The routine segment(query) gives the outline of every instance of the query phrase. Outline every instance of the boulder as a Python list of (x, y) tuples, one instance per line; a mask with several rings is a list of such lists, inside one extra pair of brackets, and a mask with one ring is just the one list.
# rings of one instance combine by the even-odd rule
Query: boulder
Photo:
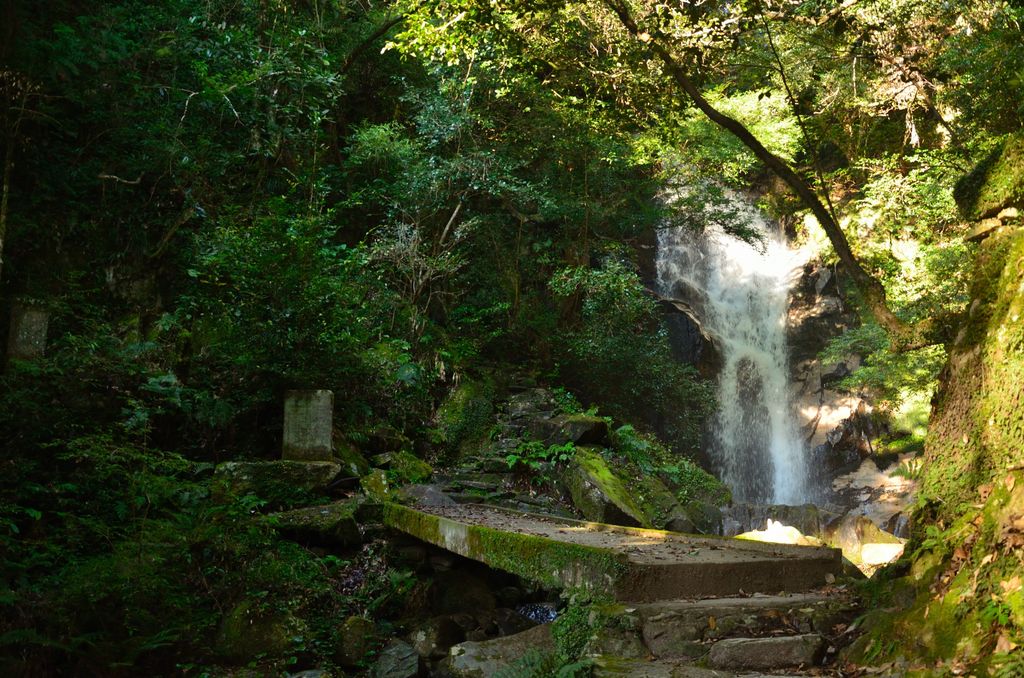
[(826, 648), (823, 638), (815, 633), (802, 635), (767, 638), (734, 638), (719, 641), (712, 646), (709, 656), (709, 663), (712, 668), (731, 670), (767, 670), (803, 666), (807, 667), (815, 665), (820, 662)]
[(441, 441), (450, 452), (456, 452), (468, 447), (475, 441), (486, 437), (486, 432), (492, 422), (493, 410), (493, 388), (489, 383), (476, 381), (462, 381), (449, 395), (438, 408), (435, 418)]
[(600, 417), (582, 414), (563, 414), (551, 418), (541, 417), (532, 418), (528, 423), (527, 430), (530, 438), (541, 441), (547, 445), (563, 445), (570, 443), (581, 446), (602, 446), (607, 444), (609, 431), (606, 420)]
[(740, 533), (764, 529), (770, 520), (795, 528), (802, 534), (813, 537), (821, 538), (824, 533), (825, 526), (836, 518), (836, 514), (829, 513), (812, 504), (794, 506), (786, 505), (766, 505), (737, 503), (723, 510), (724, 525), (722, 535), (733, 536)]
[(451, 648), (447, 662), (451, 674), (457, 678), (489, 678), (508, 668), (531, 652), (544, 654), (554, 652), (556, 648), (549, 624), (537, 626), (518, 634), (486, 641), (471, 641), (458, 644)]
[(406, 450), (399, 450), (378, 454), (372, 458), (373, 465), (390, 471), (393, 478), (401, 483), (419, 483), (429, 479), (433, 472), (433, 468), (427, 463)]
[(336, 433), (334, 440), (335, 455), (341, 464), (344, 475), (351, 477), (361, 477), (370, 471), (370, 465), (366, 458), (355, 445), (343, 439)]
[(226, 462), (218, 465), (214, 474), (215, 494), (239, 496), (252, 493), (265, 498), (294, 495), (296, 491), (313, 492), (324, 492), (343, 470), (336, 462), (320, 461), (302, 461), (282, 460), (277, 461), (245, 462)]
[(587, 520), (598, 522), (631, 526), (650, 526), (650, 522), (630, 495), (620, 478), (616, 476), (598, 450), (590, 448), (580, 448), (568, 466), (562, 478), (575, 506)]
[(465, 640), (466, 636), (465, 630), (450, 616), (440, 616), (429, 620), (419, 625), (410, 636), (410, 640), (417, 653), (426, 660), (444, 658), (452, 646)]
[[(842, 549), (844, 556), (862, 569), (874, 567), (891, 561), (902, 553), (904, 541), (884, 531), (877, 526), (868, 518), (862, 515), (849, 514), (829, 525), (825, 532), (825, 541), (832, 547)], [(891, 559), (879, 561), (887, 553)], [(865, 561), (865, 554), (870, 562)]]
[(289, 539), (324, 546), (350, 546), (360, 543), (361, 536), (355, 515), (359, 504), (353, 499), (320, 506), (301, 508), (269, 515), (267, 519), (271, 525)]
[(334, 659), (342, 668), (353, 669), (361, 666), (378, 641), (378, 631), (374, 622), (364, 617), (358, 616), (349, 616), (336, 631), (334, 646)]
[(360, 479), (360, 485), (363, 491), (369, 499), (378, 502), (392, 501), (393, 489), (386, 472), (381, 469), (374, 469)]
[(512, 421), (526, 417), (549, 416), (557, 410), (557, 405), (551, 391), (541, 388), (530, 388), (512, 396), (505, 405), (506, 416)]
[(421, 674), (421, 659), (419, 655), (411, 645), (401, 640), (392, 640), (379, 655), (370, 673), (373, 678), (413, 678)]
[(215, 650), (219, 656), (239, 664), (244, 664), (260, 658), (284, 656), (292, 649), (292, 638), (302, 634), (301, 622), (286, 612), (265, 610), (260, 609), (257, 602), (245, 600), (234, 607), (222, 620)]

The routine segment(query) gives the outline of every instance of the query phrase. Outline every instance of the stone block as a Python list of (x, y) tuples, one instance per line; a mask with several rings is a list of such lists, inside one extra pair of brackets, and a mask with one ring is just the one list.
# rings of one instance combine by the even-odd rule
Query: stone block
[(709, 657), (711, 668), (733, 670), (769, 670), (800, 666), (809, 667), (817, 664), (821, 659), (825, 650), (825, 643), (821, 636), (813, 633), (794, 636), (763, 638), (733, 638), (719, 641), (712, 647)]
[(283, 459), (303, 461), (330, 461), (332, 457), (333, 392), (326, 390), (304, 390), (300, 391), (288, 391), (285, 396), (284, 410)]
[(12, 309), (7, 348), (7, 359), (31, 360), (42, 356), (45, 352), (49, 317), (49, 311), (16, 303)]

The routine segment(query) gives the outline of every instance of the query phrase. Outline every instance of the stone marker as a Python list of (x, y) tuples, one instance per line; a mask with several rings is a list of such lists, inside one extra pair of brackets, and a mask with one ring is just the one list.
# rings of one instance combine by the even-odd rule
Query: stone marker
[(42, 356), (46, 347), (46, 340), (49, 318), (49, 312), (40, 308), (19, 304), (15, 304), (12, 309), (7, 350), (7, 359), (16, 359), (29, 360)]
[(304, 390), (302, 391), (288, 391), (285, 396), (284, 409), (283, 444), (282, 458), (288, 460), (311, 461), (328, 461), (332, 459), (332, 436), (333, 392), (328, 390)]

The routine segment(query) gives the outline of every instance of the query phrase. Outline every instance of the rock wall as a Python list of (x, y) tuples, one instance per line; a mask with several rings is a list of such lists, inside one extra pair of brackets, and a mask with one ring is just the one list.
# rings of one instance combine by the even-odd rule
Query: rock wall
[(1019, 134), (981, 164), (958, 187), (956, 195), (962, 214), (973, 223), (964, 236), (980, 244), (976, 252), (970, 303), (950, 352), (933, 404), (931, 423), (925, 445), (923, 477), (912, 540), (907, 551), (914, 555), (892, 571), (880, 609), (865, 620), (866, 633), (848, 653), (852, 661), (892, 666), (891, 675), (901, 675), (915, 667), (928, 666), (929, 675), (1024, 675), (1024, 656), (1016, 649), (1024, 635), (1024, 589), (1020, 575), (1024, 552), (1024, 315), (1024, 230), (1017, 214), (1024, 206), (1024, 136)]

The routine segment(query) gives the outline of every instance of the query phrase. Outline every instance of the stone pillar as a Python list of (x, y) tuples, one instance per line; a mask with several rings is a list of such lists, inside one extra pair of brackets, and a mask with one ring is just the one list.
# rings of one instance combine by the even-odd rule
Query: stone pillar
[(49, 312), (40, 308), (15, 303), (12, 308), (7, 348), (7, 359), (30, 360), (42, 356), (45, 350), (49, 318)]
[(328, 461), (332, 459), (332, 442), (333, 392), (328, 390), (298, 390), (285, 392), (282, 458), (288, 460), (317, 461)]

